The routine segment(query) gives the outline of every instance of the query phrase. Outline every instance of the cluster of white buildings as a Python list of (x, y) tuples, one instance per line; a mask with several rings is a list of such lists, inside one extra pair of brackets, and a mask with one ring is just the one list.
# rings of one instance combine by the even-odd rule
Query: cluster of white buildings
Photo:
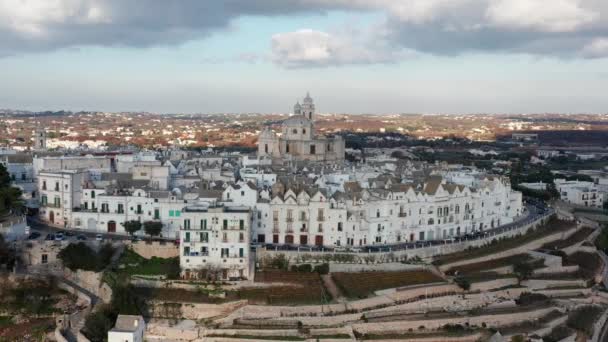
[[(445, 239), (494, 228), (512, 222), (523, 213), (521, 193), (512, 190), (508, 178), (491, 175), (459, 166), (398, 161), (393, 158), (372, 158), (358, 165), (344, 165), (344, 142), (340, 139), (314, 136), (312, 99), (307, 95), (303, 105), (296, 106), (296, 114), (287, 120), (271, 151), (279, 149), (279, 154), (267, 153), (264, 138), (269, 130), (261, 132), (258, 159), (236, 154), (215, 154), (173, 150), (162, 152), (104, 153), (94, 156), (62, 156), (38, 155), (33, 158), (30, 175), (36, 187), (34, 196), (39, 204), (38, 218), (49, 224), (66, 229), (113, 234), (128, 234), (124, 226), (131, 221), (162, 223), (161, 237), (179, 241), (180, 261), (185, 276), (197, 277), (210, 274), (221, 279), (245, 279), (251, 277), (250, 248), (251, 243), (335, 248), (355, 248)], [(313, 145), (321, 148), (311, 153)], [(135, 235), (145, 235), (143, 228)]]
[(604, 206), (605, 197), (607, 193), (602, 190), (601, 186), (593, 182), (585, 181), (578, 181), (576, 180), (570, 181), (563, 179), (555, 179), (554, 181), (556, 189), (559, 193), (562, 200), (572, 204), (586, 207), (601, 208)]

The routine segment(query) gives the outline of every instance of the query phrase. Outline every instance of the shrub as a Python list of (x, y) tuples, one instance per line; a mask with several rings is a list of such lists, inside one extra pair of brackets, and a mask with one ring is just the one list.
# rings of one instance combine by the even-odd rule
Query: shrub
[(320, 274), (324, 275), (329, 273), (330, 268), (328, 263), (323, 263), (323, 264), (315, 266), (314, 269), (314, 271)]
[(454, 278), (454, 282), (461, 288), (466, 291), (468, 291), (470, 288), (471, 284), (469, 280), (461, 276), (458, 276)]
[(73, 271), (80, 269), (81, 270), (98, 272), (104, 269), (109, 263), (114, 252), (114, 248), (109, 244), (102, 246), (99, 252), (96, 252), (84, 243), (81, 242), (77, 244), (70, 244), (58, 253), (58, 258), (62, 261), (63, 265)]
[(593, 336), (593, 326), (595, 322), (603, 310), (600, 306), (590, 305), (582, 306), (575, 309), (569, 314), (566, 324), (569, 327), (581, 331), (585, 333), (589, 336)]
[(308, 272), (306, 273), (312, 272), (312, 265), (310, 264), (303, 264), (298, 266), (298, 272)]
[(522, 305), (522, 306), (535, 304), (540, 303), (546, 303), (550, 300), (549, 299), (546, 295), (539, 293), (535, 293), (525, 292), (521, 294), (520, 294), (519, 298), (515, 300), (517, 305)]

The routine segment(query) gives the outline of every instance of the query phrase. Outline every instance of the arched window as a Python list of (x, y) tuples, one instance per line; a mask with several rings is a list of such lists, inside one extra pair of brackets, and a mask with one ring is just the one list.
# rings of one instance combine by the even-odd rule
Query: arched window
[(428, 225), (433, 225), (434, 223), (433, 217), (432, 219), (431, 217), (428, 221)]

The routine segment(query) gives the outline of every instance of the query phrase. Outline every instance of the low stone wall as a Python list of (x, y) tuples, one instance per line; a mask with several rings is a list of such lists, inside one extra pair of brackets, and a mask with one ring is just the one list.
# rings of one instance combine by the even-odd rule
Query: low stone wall
[(214, 318), (227, 315), (247, 304), (247, 301), (239, 301), (221, 304), (199, 303), (174, 303), (155, 301), (148, 302), (148, 303), (151, 316), (157, 318), (180, 319), (200, 320)]
[(471, 284), (469, 291), (474, 292), (478, 291), (482, 292), (505, 287), (519, 284), (517, 278), (506, 278), (504, 279), (499, 279), (481, 282), (476, 282)]
[(176, 325), (169, 324), (167, 321), (151, 322), (146, 325), (145, 340), (153, 340), (157, 338), (163, 341), (178, 341), (182, 340), (189, 341), (195, 340), (199, 338), (199, 329), (194, 321), (187, 320), (183, 321)]
[(491, 314), (479, 316), (452, 317), (448, 318), (441, 318), (413, 321), (383, 322), (373, 323), (359, 323), (353, 324), (353, 330), (359, 333), (381, 333), (385, 334), (396, 333), (407, 333), (409, 329), (416, 330), (423, 326), (426, 329), (436, 330), (447, 324), (464, 324), (468, 323), (471, 326), (475, 326), (500, 327), (512, 325), (520, 322), (529, 321), (540, 318), (557, 309), (551, 307), (534, 310), (500, 314)]
[(179, 257), (179, 247), (175, 244), (171, 242), (162, 242), (154, 241), (150, 242), (146, 241), (138, 241), (136, 242), (127, 242), (127, 246), (129, 246), (138, 254), (147, 259), (151, 259), (152, 257), (167, 258)]
[(390, 262), (392, 263), (372, 264), (345, 264), (333, 263), (329, 264), (330, 268), (330, 272), (354, 272), (377, 271), (409, 271), (422, 270), (428, 268), (424, 265), (406, 264), (400, 263)]
[(546, 268), (537, 269), (533, 271), (533, 275), (539, 275), (555, 273), (571, 273), (575, 272), (579, 270), (579, 266), (577, 265), (573, 265), (571, 266), (548, 267)]
[(581, 279), (565, 280), (553, 280), (535, 279), (531, 279), (522, 282), (522, 286), (523, 285), (533, 290), (538, 289), (547, 289), (563, 287), (587, 287), (587, 282)]

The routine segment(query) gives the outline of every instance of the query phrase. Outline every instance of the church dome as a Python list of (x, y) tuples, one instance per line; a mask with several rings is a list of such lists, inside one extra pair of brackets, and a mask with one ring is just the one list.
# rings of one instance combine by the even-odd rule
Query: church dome
[(308, 126), (312, 124), (310, 120), (307, 118), (303, 116), (293, 116), (283, 121), (282, 125), (285, 127), (297, 127)]

